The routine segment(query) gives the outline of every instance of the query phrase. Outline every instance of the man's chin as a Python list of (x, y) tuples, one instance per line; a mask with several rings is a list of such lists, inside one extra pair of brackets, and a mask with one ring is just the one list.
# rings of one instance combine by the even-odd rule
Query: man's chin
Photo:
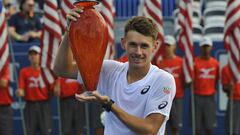
[(131, 65), (133, 68), (139, 68), (143, 67), (143, 63), (141, 62), (132, 62)]

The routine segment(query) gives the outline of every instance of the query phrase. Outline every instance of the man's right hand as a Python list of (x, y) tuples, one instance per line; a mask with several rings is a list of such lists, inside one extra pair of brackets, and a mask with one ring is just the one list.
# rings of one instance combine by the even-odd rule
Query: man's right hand
[(23, 89), (17, 89), (15, 94), (16, 94), (17, 97), (21, 97), (25, 96), (25, 93)]
[(77, 18), (79, 18), (81, 13), (83, 13), (83, 8), (78, 8), (74, 7), (76, 8), (71, 9), (69, 13), (66, 15), (67, 21), (67, 29), (69, 29), (70, 22), (73, 21), (77, 21)]

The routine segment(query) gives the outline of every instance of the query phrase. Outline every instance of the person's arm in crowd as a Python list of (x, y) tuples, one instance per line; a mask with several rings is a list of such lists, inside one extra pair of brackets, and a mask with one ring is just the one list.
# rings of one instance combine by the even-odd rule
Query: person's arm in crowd
[(29, 31), (28, 33), (31, 38), (40, 38), (42, 33), (42, 31), (40, 30), (38, 31)]
[(17, 97), (24, 97), (25, 96), (25, 92), (24, 89), (18, 88), (20, 89), (17, 89), (15, 93)]
[(228, 97), (230, 96), (230, 92), (233, 90), (233, 86), (232, 79), (228, 72), (228, 68), (224, 67), (221, 72), (221, 82), (223, 87), (223, 91), (226, 93)]
[(223, 86), (223, 90), (227, 95), (229, 97), (231, 90), (232, 92), (233, 86), (232, 84), (224, 84)]
[(17, 33), (15, 27), (11, 27), (10, 25), (9, 30), (9, 32), (11, 36), (12, 37), (17, 40), (20, 41), (25, 41), (25, 42), (29, 40), (30, 36), (29, 33), (24, 34), (22, 35)]
[(29, 31), (28, 33), (31, 38), (40, 38), (42, 34), (42, 27), (43, 29), (42, 24), (39, 18), (36, 17), (35, 20), (35, 24), (36, 22), (35, 26), (36, 30), (34, 31)]
[(6, 87), (7, 87), (10, 79), (10, 74), (9, 76), (10, 71), (9, 73), (9, 67), (5, 67), (5, 69), (4, 67), (0, 75), (0, 87), (3, 87), (1, 88)]
[(60, 96), (61, 90), (61, 86), (59, 77), (55, 82), (53, 90), (55, 96)]
[[(122, 122), (138, 135), (155, 135), (157, 134), (159, 129), (163, 123), (165, 118), (165, 116), (159, 113), (154, 113), (150, 114), (145, 118), (140, 118), (129, 114), (120, 108), (115, 104), (113, 103), (111, 107), (111, 112), (115, 114)], [(97, 91), (93, 91), (95, 92), (92, 92), (93, 96), (84, 96), (84, 94), (76, 95), (76, 97), (79, 101), (84, 102), (95, 101), (99, 102), (103, 104), (107, 104), (110, 100), (108, 96), (101, 96)]]
[(19, 87), (16, 91), (15, 93), (17, 97), (24, 97), (25, 95), (25, 87), (26, 89), (25, 84), (25, 75), (23, 70), (20, 70), (19, 78), (18, 79)]

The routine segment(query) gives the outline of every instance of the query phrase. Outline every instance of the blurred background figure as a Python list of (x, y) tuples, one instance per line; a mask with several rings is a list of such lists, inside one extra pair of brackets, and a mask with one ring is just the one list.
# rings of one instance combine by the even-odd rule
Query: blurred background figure
[(39, 131), (41, 135), (50, 135), (52, 131), (52, 117), (51, 113), (50, 102), (49, 103), (50, 96), (49, 95), (50, 91), (43, 83), (42, 77), (40, 75), (41, 69), (39, 64), (40, 58), (40, 53), (41, 49), (37, 46), (33, 46), (29, 48), (28, 54), (31, 65), (20, 70), (19, 81), (19, 87), (16, 92), (17, 97), (24, 97), (26, 104), (24, 110), (24, 115), (27, 134), (28, 135), (36, 135), (39, 129)]
[(195, 106), (195, 115), (196, 131), (196, 135), (200, 135), (202, 130), (204, 135), (212, 135), (214, 127), (216, 127), (216, 103), (215, 99), (216, 87), (217, 82), (219, 78), (219, 64), (217, 60), (211, 56), (211, 52), (213, 44), (211, 39), (207, 37), (205, 37), (201, 40), (200, 45), (201, 52), (200, 56), (196, 57), (194, 63), (194, 83), (193, 81), (194, 86)]
[[(84, 128), (86, 124), (85, 119), (86, 121), (85, 110), (85, 104), (80, 102), (76, 100), (75, 95), (77, 93), (82, 93), (83, 91), (82, 87), (77, 81), (77, 80), (59, 77), (56, 84), (54, 88), (54, 91), (55, 95), (60, 97), (60, 106), (61, 128), (63, 135), (83, 135), (84, 131)], [(103, 135), (103, 126), (101, 122), (100, 115), (102, 111), (102, 107), (98, 104), (90, 103), (89, 106), (89, 118), (90, 128), (92, 128), (95, 135)]]
[[(183, 59), (175, 54), (176, 48), (176, 42), (173, 36), (167, 35), (164, 38), (164, 47), (165, 51), (163, 56), (161, 60), (157, 62), (157, 66), (161, 69), (162, 69), (170, 73), (174, 76), (176, 84), (176, 95), (172, 105), (172, 107), (169, 120), (167, 124), (166, 133), (170, 135), (179, 135), (180, 133), (180, 129), (182, 126), (183, 99), (184, 93), (184, 83), (183, 64)], [(165, 92), (168, 93), (168, 91)]]
[(6, 25), (4, 25), (6, 20), (5, 15), (6, 11), (4, 9), (8, 4), (4, 0), (4, 3), (0, 0), (0, 135), (13, 135), (13, 114), (12, 110), (11, 105), (13, 101), (12, 97), (12, 93), (10, 91), (10, 68), (9, 49), (7, 41), (7, 32), (6, 34), (7, 29)]
[(3, 0), (3, 4), (5, 9), (6, 9), (6, 13), (4, 14), (6, 14), (6, 18), (8, 19), (14, 14), (15, 14), (17, 9), (16, 8), (16, 1), (12, 0)]
[(35, 17), (34, 8), (34, 4), (35, 4), (34, 0), (21, 0), (20, 5), (19, 7), (20, 11), (10, 17), (9, 22), (9, 32), (11, 36), (15, 41), (26, 42), (38, 41), (41, 36), (41, 33), (42, 25), (39, 18), (36, 15)]
[(85, 125), (85, 112), (84, 103), (78, 102), (75, 98), (75, 94), (78, 93), (82, 93), (83, 91), (81, 86), (76, 80), (64, 78), (58, 78), (57, 83), (54, 88), (54, 91), (55, 95), (60, 97), (60, 104), (61, 130), (63, 135), (83, 135), (83, 129)]
[(13, 114), (11, 106), (12, 102), (12, 96), (10, 94), (10, 76), (9, 65), (5, 66), (4, 67), (0, 72), (0, 135), (13, 135)]
[[(230, 128), (232, 128), (232, 135), (239, 135), (240, 133), (240, 117), (238, 116), (240, 113), (240, 82), (234, 82), (232, 73), (231, 72), (229, 66), (229, 64), (228, 64), (224, 66), (221, 72), (221, 80), (223, 88), (223, 90), (227, 95), (229, 99), (228, 100), (227, 110), (225, 118), (225, 124), (227, 135), (231, 135), (230, 132)], [(232, 127), (229, 126), (232, 125)]]

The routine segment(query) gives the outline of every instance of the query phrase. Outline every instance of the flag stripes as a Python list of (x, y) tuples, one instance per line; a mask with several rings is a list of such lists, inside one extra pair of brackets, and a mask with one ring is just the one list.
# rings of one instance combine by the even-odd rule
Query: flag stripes
[(227, 6), (226, 15), (226, 19), (224, 31), (224, 47), (227, 49), (229, 58), (229, 62), (230, 70), (232, 73), (235, 80), (236, 81), (240, 81), (240, 41), (239, 36), (240, 38), (240, 1), (238, 0), (229, 0)]

